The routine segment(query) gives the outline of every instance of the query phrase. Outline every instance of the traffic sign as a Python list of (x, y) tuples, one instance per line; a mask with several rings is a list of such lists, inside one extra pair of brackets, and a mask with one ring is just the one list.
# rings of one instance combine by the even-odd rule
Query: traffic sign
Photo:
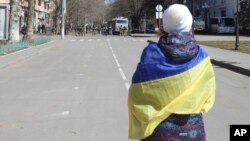
[(156, 19), (162, 19), (162, 16), (163, 12), (156, 12)]
[(161, 12), (163, 9), (162, 5), (158, 4), (156, 7), (156, 11)]

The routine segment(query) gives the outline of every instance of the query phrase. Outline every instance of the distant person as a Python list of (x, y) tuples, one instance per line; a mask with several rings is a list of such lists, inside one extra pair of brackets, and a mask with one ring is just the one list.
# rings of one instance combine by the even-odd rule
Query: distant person
[(119, 28), (120, 32), (120, 36), (123, 36), (124, 31), (124, 27), (121, 25)]
[(37, 29), (38, 28), (37, 32), (38, 31), (39, 34), (41, 31), (41, 25), (38, 25)]
[(206, 141), (206, 135), (204, 125), (203, 115), (207, 113), (212, 107), (214, 103), (216, 86), (214, 70), (213, 69), (210, 58), (204, 49), (198, 45), (196, 41), (190, 33), (193, 21), (193, 17), (188, 9), (185, 5), (177, 4), (173, 4), (163, 12), (163, 28), (164, 32), (159, 33), (160, 37), (158, 42), (149, 42), (148, 46), (144, 49), (132, 79), (132, 83), (129, 90), (128, 102), (129, 116), (129, 139), (133, 139), (145, 141)]
[(46, 33), (45, 25), (43, 24), (42, 23), (41, 29), (42, 33)]
[(126, 36), (127, 34), (127, 29), (125, 25), (123, 28), (123, 35)]
[(113, 31), (112, 26), (109, 26), (108, 31), (110, 36), (111, 34), (112, 36), (112, 29)]

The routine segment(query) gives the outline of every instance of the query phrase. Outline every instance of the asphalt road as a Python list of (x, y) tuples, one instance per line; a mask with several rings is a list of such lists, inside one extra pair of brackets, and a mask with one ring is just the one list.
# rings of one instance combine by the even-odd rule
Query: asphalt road
[[(66, 40), (60, 40), (59, 37), (55, 37), (52, 43), (31, 48), (9, 55), (8, 59), (21, 58), (0, 69), (0, 140), (3, 141), (128, 141), (127, 137), (128, 125), (127, 98), (127, 90), (130, 84), (131, 78), (143, 49), (147, 45), (146, 38), (139, 38), (112, 36), (92, 36), (82, 37), (66, 36)], [(246, 77), (216, 66), (214, 66), (216, 74), (217, 84), (217, 93), (216, 102), (213, 108), (205, 117), (205, 123), (207, 134), (207, 141), (229, 141), (229, 124), (250, 124), (250, 104), (248, 100), (250, 99), (250, 78)], [(0, 61), (6, 59), (8, 57), (1, 57)]]

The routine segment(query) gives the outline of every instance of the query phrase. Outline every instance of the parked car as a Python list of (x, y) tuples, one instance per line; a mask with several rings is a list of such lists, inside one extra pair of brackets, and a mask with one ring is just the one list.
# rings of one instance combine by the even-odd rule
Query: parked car
[(201, 31), (205, 30), (205, 22), (202, 18), (198, 17), (194, 17), (193, 25), (194, 31)]
[(155, 26), (152, 24), (147, 24), (146, 29), (146, 33), (155, 33), (156, 31), (155, 30)]

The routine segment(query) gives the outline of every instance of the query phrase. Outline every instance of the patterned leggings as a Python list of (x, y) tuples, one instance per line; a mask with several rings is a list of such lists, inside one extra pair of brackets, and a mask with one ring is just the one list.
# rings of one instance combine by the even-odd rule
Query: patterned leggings
[(180, 115), (176, 114), (172, 114), (172, 115), (159, 124), (154, 131), (153, 134), (148, 137), (144, 139), (141, 140), (143, 141), (205, 141), (206, 139), (205, 131), (204, 127), (203, 118), (201, 114), (200, 114)]

